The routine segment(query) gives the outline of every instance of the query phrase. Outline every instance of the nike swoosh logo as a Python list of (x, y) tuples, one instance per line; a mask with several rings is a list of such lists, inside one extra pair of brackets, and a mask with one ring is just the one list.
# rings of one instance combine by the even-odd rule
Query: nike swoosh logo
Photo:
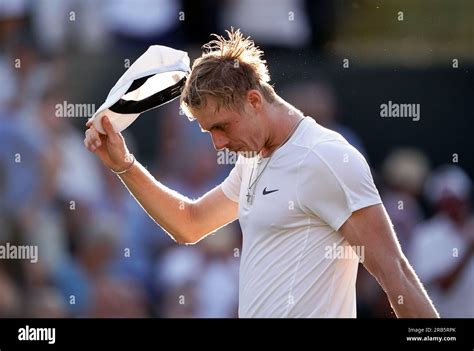
[(263, 190), (263, 195), (266, 195), (274, 192), (279, 191), (279, 189), (273, 190), (268, 190), (267, 192), (266, 186)]

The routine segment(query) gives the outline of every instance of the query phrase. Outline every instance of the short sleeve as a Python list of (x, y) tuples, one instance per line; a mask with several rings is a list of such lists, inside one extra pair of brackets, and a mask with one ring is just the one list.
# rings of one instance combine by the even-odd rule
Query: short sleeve
[(225, 195), (231, 200), (238, 203), (239, 201), (240, 190), (242, 178), (242, 174), (241, 165), (238, 160), (236, 164), (227, 177), (221, 184), (220, 186)]
[(306, 213), (317, 216), (335, 230), (339, 229), (355, 210), (381, 203), (380, 196), (374, 182), (368, 165), (363, 155), (347, 142), (339, 141), (330, 141), (318, 144), (309, 150), (298, 171), (297, 190), (298, 201), (301, 207)]

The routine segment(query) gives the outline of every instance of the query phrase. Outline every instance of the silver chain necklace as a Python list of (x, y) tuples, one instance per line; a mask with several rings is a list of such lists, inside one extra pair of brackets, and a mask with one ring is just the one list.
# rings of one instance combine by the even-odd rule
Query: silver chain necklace
[[(294, 133), (298, 127), (305, 118), (306, 117), (302, 117), (295, 125), (292, 129), (289, 134), (272, 153), (262, 170), (256, 177), (252, 182), (252, 177), (254, 172), (255, 166), (255, 161), (249, 178), (248, 190), (246, 196), (248, 205), (252, 205), (255, 197), (256, 186), (258, 181), (259, 181), (272, 158), (276, 151), (288, 141)], [(260, 164), (263, 160), (259, 154), (256, 163)]]

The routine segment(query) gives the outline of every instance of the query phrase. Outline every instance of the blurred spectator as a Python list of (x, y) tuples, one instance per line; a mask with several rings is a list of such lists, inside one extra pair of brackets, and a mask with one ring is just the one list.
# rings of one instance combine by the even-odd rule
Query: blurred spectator
[(32, 21), (35, 35), (43, 52), (51, 56), (64, 54), (67, 50), (79, 48), (88, 51), (96, 51), (101, 49), (107, 42), (107, 32), (103, 30), (104, 25), (103, 14), (103, 3), (92, 0), (36, 0), (32, 6), (34, 8)]
[[(102, 196), (101, 191), (103, 187), (99, 173), (99, 166), (96, 159), (83, 147), (83, 134), (76, 129), (72, 125), (65, 116), (58, 115), (57, 105), (62, 106), (66, 100), (60, 87), (53, 87), (45, 93), (41, 102), (40, 111), (40, 116), (41, 122), (38, 132), (43, 134), (45, 145), (57, 151), (59, 158), (57, 178), (57, 192), (60, 197), (69, 200), (73, 200), (81, 204), (93, 204), (99, 202)], [(77, 177), (76, 174), (82, 174), (82, 177)], [(70, 116), (73, 118), (77, 116)]]
[(100, 318), (143, 318), (150, 317), (147, 305), (147, 299), (141, 287), (134, 282), (115, 278), (109, 276), (105, 276), (95, 282), (94, 297), (94, 304), (92, 308), (91, 317)]
[(196, 287), (196, 293), (198, 300), (196, 317), (207, 317), (220, 318), (237, 317), (238, 303), (238, 281), (240, 254), (240, 245), (239, 240), (240, 232), (235, 224), (223, 228), (214, 234), (206, 238), (201, 244), (205, 259), (205, 266), (202, 268), (201, 275)]
[[(100, 299), (102, 295), (95, 290), (101, 288), (101, 281), (111, 274), (111, 267), (116, 251), (118, 226), (112, 218), (102, 217), (100, 218), (90, 219), (80, 228), (78, 246), (72, 255), (64, 255), (61, 261), (57, 264), (53, 273), (55, 283), (60, 290), (71, 312), (76, 316), (86, 316), (94, 312), (97, 308), (97, 299)], [(111, 294), (110, 299), (115, 298)]]
[(9, 39), (15, 37), (17, 33), (21, 31), (25, 28), (26, 24), (29, 14), (29, 10), (30, 2), (27, 0), (0, 0), (0, 42), (5, 48), (9, 46)]
[(66, 305), (61, 295), (55, 288), (45, 286), (41, 287), (38, 287), (30, 292), (26, 299), (27, 302), (25, 306), (26, 310), (25, 314), (27, 318), (62, 318), (69, 317)]
[(0, 196), (0, 210), (13, 214), (20, 214), (23, 209), (31, 204), (41, 191), (40, 185), (41, 181), (41, 171), (42, 151), (37, 144), (32, 141), (31, 134), (20, 126), (18, 122), (14, 120), (10, 123), (4, 122), (6, 118), (12, 118), (12, 114), (4, 115), (0, 109), (0, 138), (2, 141), (2, 146), (0, 149), (0, 171), (2, 175), (0, 190), (2, 191), (2, 196)]
[(426, 286), (429, 294), (442, 317), (465, 317), (474, 318), (474, 218), (471, 212), (470, 201), (471, 181), (465, 172), (457, 166), (449, 165), (437, 169), (430, 177), (426, 186), (426, 194), (436, 211), (435, 215), (416, 229), (410, 257), (413, 265), (421, 280)]
[(0, 318), (16, 318), (21, 316), (21, 295), (20, 290), (5, 270), (3, 265), (0, 265)]
[[(165, 306), (166, 316), (171, 317), (179, 316), (186, 311), (196, 317), (208, 317), (221, 318), (237, 316), (239, 255), (234, 256), (234, 252), (240, 252), (236, 240), (238, 234), (235, 230), (236, 226), (232, 225), (221, 229), (214, 234), (206, 238), (195, 247), (172, 247), (157, 267), (157, 283), (166, 286), (169, 293), (165, 301), (169, 306)], [(192, 310), (187, 304), (192, 303)]]
[(382, 171), (386, 186), (382, 192), (382, 199), (393, 224), (402, 248), (406, 254), (409, 251), (412, 238), (412, 232), (415, 226), (424, 219), (423, 211), (419, 203), (419, 196), (422, 194), (423, 186), (429, 171), (429, 166), (427, 157), (420, 151), (416, 149), (404, 148), (400, 148), (392, 151), (384, 161)]
[(198, 300), (196, 294), (195, 286), (201, 277), (201, 273), (200, 268), (203, 264), (204, 257), (198, 246), (172, 246), (164, 253), (162, 257), (158, 257), (155, 269), (155, 276), (156, 288), (165, 292), (165, 297), (163, 302), (163, 306), (155, 306), (165, 317), (195, 316)]

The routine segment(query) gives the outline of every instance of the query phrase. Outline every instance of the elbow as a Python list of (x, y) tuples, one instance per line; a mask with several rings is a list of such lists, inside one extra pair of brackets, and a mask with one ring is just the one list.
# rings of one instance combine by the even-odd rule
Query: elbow
[(191, 231), (183, 231), (185, 232), (171, 234), (171, 235), (173, 239), (177, 244), (186, 245), (191, 245), (195, 244), (200, 240), (202, 236), (195, 232)]
[(201, 240), (204, 236), (201, 231), (195, 220), (194, 221), (195, 215), (195, 208), (192, 202), (188, 208), (188, 214), (186, 219), (186, 225), (182, 225), (180, 229), (181, 229), (177, 236), (175, 236), (175, 240), (178, 244), (191, 245), (195, 244)]
[(206, 232), (202, 230), (198, 230), (194, 230), (184, 231), (178, 235), (174, 236), (173, 237), (173, 238), (178, 244), (193, 245), (197, 243), (210, 234), (214, 233), (212, 232), (206, 233)]
[(169, 234), (174, 241), (178, 244), (187, 245), (192, 245), (198, 242), (202, 237), (199, 232), (193, 220), (194, 214), (192, 203), (191, 205), (186, 207), (188, 210), (185, 215), (182, 219), (180, 224), (174, 228)]
[(188, 245), (195, 244), (199, 239), (198, 235), (193, 231), (183, 228), (179, 228), (179, 230), (159, 225), (162, 230), (176, 243), (179, 244)]
[(174, 236), (174, 240), (177, 244), (184, 245), (192, 245), (196, 243), (197, 242), (187, 237), (178, 236)]

